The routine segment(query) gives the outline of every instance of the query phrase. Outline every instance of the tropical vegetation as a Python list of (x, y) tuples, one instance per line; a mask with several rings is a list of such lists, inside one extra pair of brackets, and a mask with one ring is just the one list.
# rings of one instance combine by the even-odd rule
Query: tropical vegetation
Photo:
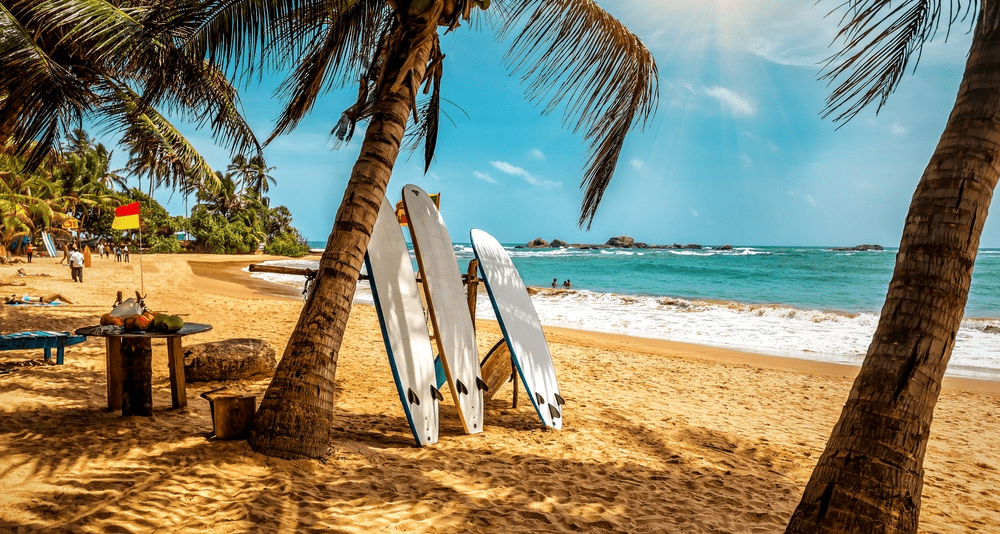
[[(217, 253), (253, 253), (264, 243), (266, 252), (289, 256), (302, 256), (310, 251), (303, 238), (292, 225), (291, 214), (284, 206), (266, 208), (267, 198), (251, 185), (240, 187), (233, 179), (234, 173), (217, 173), (222, 187), (213, 191), (202, 189), (195, 193), (200, 203), (195, 206), (190, 217), (172, 216), (156, 201), (137, 187), (126, 189), (126, 179), (110, 168), (110, 152), (102, 145), (89, 138), (83, 130), (76, 130), (64, 151), (51, 151), (49, 157), (33, 170), (25, 170), (25, 159), (10, 152), (0, 154), (0, 246), (20, 252), (21, 244), (35, 240), (43, 230), (52, 233), (63, 241), (73, 238), (83, 241), (132, 242), (154, 253), (180, 252), (182, 247), (176, 233), (183, 232), (192, 236), (195, 250)], [(141, 207), (140, 232), (112, 230), (115, 207), (139, 201)], [(67, 220), (75, 223), (73, 233), (62, 227)]]

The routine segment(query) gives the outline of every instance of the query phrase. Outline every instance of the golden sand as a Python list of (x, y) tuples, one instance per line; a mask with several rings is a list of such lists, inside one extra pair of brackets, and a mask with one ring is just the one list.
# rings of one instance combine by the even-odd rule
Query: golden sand
[[(566, 405), (563, 431), (544, 431), (526, 398), (513, 409), (509, 384), (487, 405), (485, 432), (464, 436), (448, 395), (444, 397), (440, 443), (424, 448), (415, 447), (396, 394), (373, 308), (355, 306), (337, 370), (338, 396), (330, 450), (322, 460), (283, 461), (253, 453), (244, 441), (215, 441), (207, 402), (198, 394), (221, 386), (261, 396), (268, 380), (188, 384), (188, 407), (171, 409), (165, 344), (154, 340), (153, 417), (126, 417), (107, 411), (104, 345), (98, 338), (67, 348), (65, 366), (41, 365), (41, 350), (0, 352), (0, 382), (0, 532), (148, 533), (305, 532), (778, 532), (788, 519), (844, 402), (855, 368), (739, 353), (713, 348), (558, 329), (546, 329)], [(937, 411), (927, 455), (921, 532), (1000, 532), (1000, 387), (994, 382), (947, 380)], [(213, 331), (185, 338), (185, 345), (247, 336), (266, 339), (281, 353), (302, 307), (296, 292), (252, 279), (240, 269), (267, 256), (154, 255), (142, 258), (148, 306), (214, 326)], [(2, 294), (63, 294), (75, 304), (55, 307), (0, 307), (0, 334), (28, 330), (71, 330), (96, 323), (121, 289), (127, 296), (140, 287), (138, 256), (129, 265), (96, 257), (82, 284), (71, 282), (69, 268), (44, 257), (29, 265), (0, 266), (0, 283), (25, 282), (26, 286), (0, 286)], [(496, 323), (478, 323), (480, 351), (486, 351), (499, 337)], [(17, 269), (50, 276), (14, 276)]]

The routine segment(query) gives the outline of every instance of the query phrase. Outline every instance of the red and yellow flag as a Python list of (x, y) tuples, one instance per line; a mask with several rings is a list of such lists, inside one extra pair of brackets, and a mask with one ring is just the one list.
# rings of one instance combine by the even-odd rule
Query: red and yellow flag
[(139, 229), (139, 223), (140, 205), (138, 201), (133, 203), (116, 208), (115, 213), (115, 218), (112, 224), (112, 229), (116, 230)]

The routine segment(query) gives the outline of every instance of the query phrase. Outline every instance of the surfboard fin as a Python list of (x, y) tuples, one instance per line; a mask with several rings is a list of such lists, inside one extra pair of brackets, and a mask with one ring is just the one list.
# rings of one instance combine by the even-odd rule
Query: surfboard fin
[(440, 402), (444, 400), (444, 398), (440, 391), (436, 388), (436, 387), (432, 386), (430, 388), (432, 397)]
[(420, 403), (419, 398), (413, 390), (408, 388), (407, 393), (408, 399), (411, 404), (414, 404), (419, 405)]
[(466, 386), (459, 380), (456, 380), (456, 389), (459, 394), (463, 394), (467, 395), (468, 394), (468, 390)]
[(540, 406), (546, 404), (544, 400), (544, 399), (540, 393), (536, 392), (535, 395), (537, 403)]
[(561, 416), (559, 411), (556, 407), (551, 404), (547, 404), (551, 415), (553, 419), (557, 419)]
[(561, 406), (565, 404), (566, 402), (560, 394), (556, 393), (554, 394), (557, 405)]
[(482, 378), (478, 377), (476, 379), (476, 384), (478, 389), (485, 392), (489, 390), (489, 388), (485, 381)]

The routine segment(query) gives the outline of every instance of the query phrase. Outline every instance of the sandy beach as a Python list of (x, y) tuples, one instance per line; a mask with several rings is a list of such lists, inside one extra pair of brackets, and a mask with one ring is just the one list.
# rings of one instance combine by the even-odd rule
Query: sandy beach
[[(441, 406), (441, 442), (425, 448), (415, 448), (392, 381), (374, 308), (358, 305), (352, 313), (337, 373), (337, 409), (329, 452), (323, 459), (286, 461), (255, 454), (245, 442), (214, 440), (208, 404), (198, 394), (223, 386), (261, 398), (269, 380), (188, 384), (188, 407), (171, 409), (165, 343), (153, 341), (153, 417), (125, 417), (107, 410), (104, 342), (95, 338), (66, 349), (65, 366), (43, 364), (42, 350), (0, 352), (0, 512), (0, 532), (146, 533), (313, 532), (780, 532), (792, 511), (842, 407), (856, 368), (740, 353), (715, 348), (560, 329), (546, 329), (566, 405), (563, 431), (545, 431), (527, 401), (512, 409), (509, 383), (488, 403), (484, 433), (465, 436), (447, 394)], [(1000, 432), (1000, 383), (946, 378), (927, 453), (921, 532), (1000, 532), (1000, 460), (995, 441)], [(280, 355), (302, 308), (297, 291), (253, 279), (240, 268), (272, 258), (262, 256), (154, 255), (142, 258), (147, 305), (156, 310), (179, 314), (187, 321), (212, 324), (212, 331), (185, 338), (184, 345), (250, 336), (267, 340)], [(129, 264), (95, 258), (82, 284), (71, 282), (69, 268), (50, 258), (36, 258), (33, 264), (0, 265), (0, 292), (7, 296), (61, 294), (74, 302), (63, 306), (0, 306), (0, 334), (29, 330), (72, 330), (94, 324), (112, 305), (117, 290), (131, 295), (141, 286), (138, 255)], [(477, 323), (481, 355), (500, 337), (496, 323)]]

